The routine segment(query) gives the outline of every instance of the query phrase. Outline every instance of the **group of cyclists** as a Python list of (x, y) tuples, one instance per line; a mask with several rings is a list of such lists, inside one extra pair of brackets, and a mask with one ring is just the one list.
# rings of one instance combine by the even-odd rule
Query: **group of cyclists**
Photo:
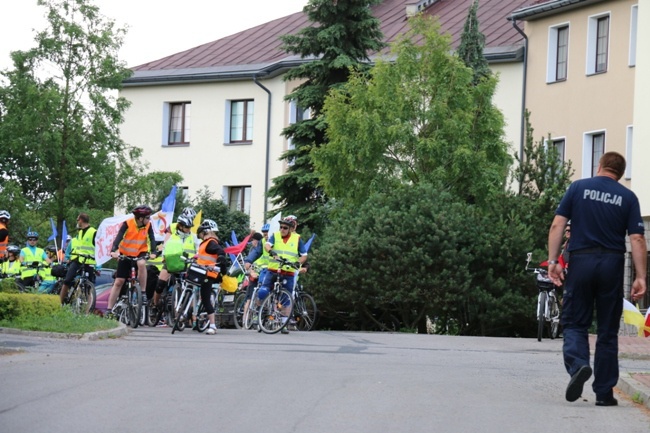
[[(210, 324), (206, 334), (214, 335), (216, 331), (214, 306), (209, 302), (213, 284), (220, 283), (228, 268), (227, 254), (219, 243), (217, 222), (208, 218), (202, 221), (196, 231), (197, 242), (192, 233), (196, 211), (190, 207), (183, 209), (174, 223), (170, 225), (162, 242), (156, 242), (150, 220), (153, 211), (149, 206), (141, 205), (132, 209), (132, 216), (122, 223), (111, 249), (111, 257), (118, 260), (114, 283), (109, 294), (107, 317), (115, 317), (113, 310), (125, 280), (130, 276), (131, 264), (126, 258), (137, 258), (137, 276), (141, 289), (146, 292), (149, 308), (162, 310), (162, 293), (169, 288), (170, 276), (185, 269), (187, 257), (193, 258), (195, 263), (207, 269), (207, 277), (201, 285), (201, 299), (206, 308)], [(3, 278), (15, 278), (23, 288), (35, 284), (37, 274), (40, 281), (39, 292), (49, 293), (57, 278), (63, 278), (60, 293), (61, 304), (65, 305), (68, 291), (81, 266), (96, 266), (94, 258), (96, 229), (91, 227), (88, 215), (82, 212), (77, 218), (77, 236), (67, 238), (67, 246), (64, 252), (49, 244), (44, 250), (38, 247), (39, 234), (31, 230), (27, 234), (27, 245), (22, 249), (9, 243), (8, 223), (11, 217), (8, 211), (2, 210), (0, 214), (0, 248), (1, 272)], [(253, 233), (250, 250), (244, 261), (244, 266), (249, 275), (248, 298), (246, 308), (248, 308), (253, 287), (259, 283), (254, 309), (264, 300), (273, 284), (275, 275), (281, 275), (284, 287), (292, 293), (295, 282), (296, 268), (280, 265), (277, 258), (303, 265), (301, 272), (306, 272), (307, 249), (301, 237), (296, 233), (297, 219), (293, 215), (280, 220), (278, 232), (270, 233), (269, 223), (263, 226), (260, 233)], [(54, 265), (66, 263), (65, 275), (52, 275)]]

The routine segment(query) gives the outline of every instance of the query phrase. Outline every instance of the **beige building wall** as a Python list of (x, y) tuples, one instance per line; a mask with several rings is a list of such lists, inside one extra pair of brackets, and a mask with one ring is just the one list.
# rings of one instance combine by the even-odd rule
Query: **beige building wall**
[[(251, 80), (230, 82), (134, 87), (126, 87), (120, 94), (133, 103), (125, 115), (125, 121), (121, 128), (121, 136), (124, 141), (143, 149), (143, 159), (150, 164), (149, 170), (180, 171), (184, 179), (182, 186), (186, 187), (191, 198), (196, 197), (196, 193), (205, 186), (218, 198), (226, 199), (227, 186), (251, 186), (250, 214), (252, 227), (259, 230), (264, 220), (264, 194), (266, 162), (268, 94)], [(271, 80), (260, 81), (272, 94), (269, 177), (273, 178), (283, 173), (283, 165), (277, 161), (285, 149), (286, 142), (280, 134), (285, 125), (285, 107), (287, 103), (283, 101), (285, 85), (279, 77)], [(254, 99), (254, 127), (252, 144), (231, 145), (226, 143), (226, 108), (229, 100)], [(167, 132), (164, 127), (165, 121), (164, 107), (166, 103), (191, 101), (191, 136), (189, 145), (166, 146)]]
[(494, 103), (503, 113), (505, 120), (505, 127), (504, 132), (505, 140), (509, 146), (509, 154), (519, 153), (522, 119), (523, 64), (522, 61), (513, 63), (498, 63), (490, 65), (492, 71), (499, 75), (499, 82), (493, 99)]
[(650, 219), (650, 170), (648, 166), (650, 159), (650, 5), (647, 1), (639, 2), (638, 10), (636, 60), (635, 72), (637, 77), (634, 98), (634, 131), (631, 163), (632, 177), (632, 188), (638, 196), (640, 201), (642, 214), (646, 220)]
[[(631, 7), (638, 1), (616, 0), (580, 8), (549, 17), (526, 22), (525, 27), (529, 42), (527, 106), (531, 113), (531, 122), (535, 132), (535, 142), (549, 134), (554, 138), (565, 138), (565, 160), (571, 160), (575, 172), (574, 179), (590, 177), (590, 146), (585, 145), (586, 134), (605, 131), (605, 151), (617, 151), (626, 156), (626, 144), (629, 126), (633, 125), (635, 68), (629, 66), (630, 28)], [(608, 61), (607, 72), (598, 74), (587, 74), (588, 29), (590, 17), (606, 14), (610, 16)], [(569, 24), (569, 42), (567, 80), (547, 83), (547, 64), (550, 29), (565, 24)], [(631, 182), (627, 180), (622, 181), (629, 187)]]

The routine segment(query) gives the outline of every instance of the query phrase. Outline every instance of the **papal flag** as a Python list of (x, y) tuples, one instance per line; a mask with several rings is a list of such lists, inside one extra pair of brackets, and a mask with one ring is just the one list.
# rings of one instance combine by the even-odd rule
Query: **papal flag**
[(646, 337), (650, 335), (650, 317), (647, 313), (645, 318), (639, 310), (639, 309), (626, 299), (623, 299), (623, 319), (625, 324), (631, 325), (637, 327), (639, 336), (644, 336)]

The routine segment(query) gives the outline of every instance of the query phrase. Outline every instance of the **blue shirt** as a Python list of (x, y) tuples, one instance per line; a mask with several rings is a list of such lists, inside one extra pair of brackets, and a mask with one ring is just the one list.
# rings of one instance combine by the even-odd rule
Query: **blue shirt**
[(590, 248), (602, 248), (624, 252), (626, 251), (625, 240), (626, 234), (641, 234), (645, 232), (638, 199), (634, 193), (615, 180), (606, 176), (596, 176), (596, 177), (575, 181), (570, 186), (557, 209), (556, 214), (571, 219), (571, 239), (569, 243), (569, 252)]

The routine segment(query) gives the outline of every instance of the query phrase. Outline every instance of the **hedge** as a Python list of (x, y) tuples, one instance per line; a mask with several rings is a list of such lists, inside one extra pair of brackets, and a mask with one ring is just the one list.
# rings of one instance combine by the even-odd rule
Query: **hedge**
[(23, 294), (0, 293), (0, 320), (13, 320), (22, 316), (26, 317), (43, 316), (48, 316), (60, 310), (60, 298), (56, 295), (32, 294)]

